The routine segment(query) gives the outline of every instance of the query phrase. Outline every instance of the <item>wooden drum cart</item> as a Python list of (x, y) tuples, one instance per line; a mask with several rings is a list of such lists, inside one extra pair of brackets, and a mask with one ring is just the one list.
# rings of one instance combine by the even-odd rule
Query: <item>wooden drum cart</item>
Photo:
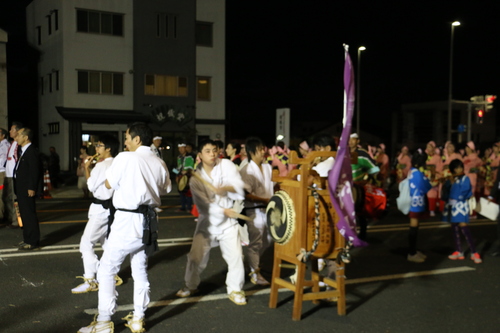
[[(337, 299), (338, 315), (346, 315), (345, 284), (345, 264), (336, 257), (345, 252), (345, 239), (339, 232), (337, 228), (338, 216), (331, 203), (328, 188), (327, 178), (320, 178), (312, 168), (317, 157), (335, 157), (336, 152), (310, 152), (306, 158), (298, 158), (297, 153), (293, 150), (290, 155), (289, 163), (298, 165), (298, 169), (292, 170), (287, 177), (283, 177), (273, 174), (273, 181), (280, 183), (280, 190), (272, 197), (267, 209), (267, 223), (271, 234), (275, 242), (273, 267), (269, 307), (276, 308), (278, 299), (278, 289), (285, 288), (294, 291), (294, 302), (292, 320), (301, 320), (302, 301), (311, 301), (318, 304), (320, 299)], [(337, 260), (336, 280), (321, 276), (318, 271), (318, 258)], [(280, 277), (282, 266), (288, 266), (282, 262), (287, 262), (297, 266), (297, 276), (294, 284)], [(311, 264), (311, 280), (306, 280), (307, 263), (299, 259), (306, 252), (310, 252), (309, 260)], [(320, 280), (331, 287), (331, 290), (321, 291), (319, 285)], [(309, 175), (315, 175), (314, 180), (315, 188), (308, 185)], [(311, 287), (311, 292), (304, 292), (304, 287)], [(316, 218), (319, 211), (319, 227)], [(319, 237), (315, 234), (319, 230)]]

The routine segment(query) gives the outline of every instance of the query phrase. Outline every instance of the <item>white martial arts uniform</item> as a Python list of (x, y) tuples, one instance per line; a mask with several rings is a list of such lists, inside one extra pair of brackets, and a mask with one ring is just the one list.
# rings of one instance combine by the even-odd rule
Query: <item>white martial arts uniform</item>
[(222, 255), (228, 266), (228, 272), (226, 278), (227, 293), (241, 291), (244, 284), (244, 269), (242, 257), (242, 250), (237, 220), (224, 215), (224, 210), (233, 207), (235, 200), (244, 200), (243, 183), (236, 166), (230, 161), (226, 159), (217, 159), (210, 177), (204, 170), (201, 162), (195, 172), (199, 173), (205, 180), (217, 188), (225, 186), (232, 186), (237, 193), (229, 192), (224, 196), (217, 195), (209, 189), (197, 177), (191, 177), (190, 186), (194, 201), (199, 211), (198, 221), (187, 263), (185, 277), (185, 284), (190, 289), (196, 289), (200, 282), (200, 275), (207, 265), (211, 248), (220, 245)]
[[(91, 203), (88, 214), (88, 220), (80, 242), (80, 251), (82, 255), (84, 267), (84, 277), (91, 279), (95, 278), (99, 265), (99, 261), (97, 256), (94, 251), (94, 247), (98, 241), (103, 245), (105, 240), (108, 228), (109, 209), (105, 209), (101, 204)], [(96, 164), (87, 181), (89, 191), (93, 193), (94, 198), (101, 200), (107, 200), (111, 198), (113, 194), (113, 189), (108, 189), (105, 187), (106, 175), (106, 171), (111, 165), (113, 161), (113, 157), (109, 157), (103, 161)]]
[[(247, 221), (249, 240), (250, 242), (247, 250), (249, 265), (253, 272), (259, 270), (260, 257), (266, 248), (272, 243), (272, 239), (268, 232), (266, 221), (266, 208), (260, 208), (252, 209), (252, 207), (261, 206), (267, 206), (259, 202), (253, 202), (245, 200), (246, 215), (252, 219), (252, 221)], [(271, 198), (274, 192), (274, 184), (272, 181), (272, 167), (267, 163), (262, 163), (262, 173), (259, 167), (254, 161), (250, 161), (247, 165), (242, 168), (240, 172), (244, 185), (245, 191), (253, 195), (264, 198)]]
[(139, 146), (135, 152), (123, 152), (118, 155), (106, 173), (107, 181), (114, 190), (113, 201), (114, 207), (117, 209), (108, 239), (104, 245), (104, 251), (97, 274), (97, 278), (99, 282), (99, 312), (98, 321), (109, 321), (116, 308), (115, 277), (118, 273), (121, 265), (127, 255), (130, 255), (131, 270), (134, 281), (134, 315), (142, 318), (149, 302), (149, 283), (147, 275), (147, 258), (142, 240), (143, 234), (143, 214), (117, 210), (120, 209), (135, 210), (141, 205), (148, 205), (156, 208), (161, 204), (160, 195), (170, 192), (171, 184), (169, 173), (164, 161), (157, 157), (151, 150), (149, 146)]

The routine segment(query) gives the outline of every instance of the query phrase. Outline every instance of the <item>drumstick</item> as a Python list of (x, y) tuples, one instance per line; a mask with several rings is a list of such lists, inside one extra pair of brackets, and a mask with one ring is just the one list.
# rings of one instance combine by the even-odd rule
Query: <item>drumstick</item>
[(210, 183), (207, 181), (200, 175), (199, 175), (196, 171), (191, 174), (194, 176), (199, 180), (206, 186), (215, 193), (217, 193), (217, 189)]
[(252, 221), (252, 218), (249, 217), (245, 215), (239, 214), (238, 213), (237, 218), (240, 219), (248, 221)]

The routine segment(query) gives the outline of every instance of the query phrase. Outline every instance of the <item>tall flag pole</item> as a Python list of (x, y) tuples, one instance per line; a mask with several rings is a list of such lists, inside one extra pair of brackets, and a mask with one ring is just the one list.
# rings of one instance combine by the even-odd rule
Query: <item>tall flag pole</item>
[(358, 238), (356, 231), (356, 219), (355, 206), (353, 196), (353, 187), (350, 151), (348, 143), (351, 132), (355, 98), (354, 77), (354, 73), (351, 60), (348, 51), (349, 46), (344, 44), (345, 57), (344, 74), (344, 109), (343, 128), (336, 157), (335, 163), (328, 176), (329, 190), (331, 201), (339, 217), (337, 227), (342, 236), (353, 246), (365, 246), (369, 244)]

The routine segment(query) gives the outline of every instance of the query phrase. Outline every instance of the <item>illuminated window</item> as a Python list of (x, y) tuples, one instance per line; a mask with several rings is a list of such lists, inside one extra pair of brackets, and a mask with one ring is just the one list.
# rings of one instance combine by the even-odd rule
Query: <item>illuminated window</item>
[(209, 77), (198, 77), (197, 80), (197, 100), (206, 101), (210, 101), (211, 99), (211, 78)]
[(188, 81), (186, 77), (171, 76), (165, 75), (156, 75), (147, 74), (145, 77), (145, 95), (165, 96), (184, 97), (188, 96)]

